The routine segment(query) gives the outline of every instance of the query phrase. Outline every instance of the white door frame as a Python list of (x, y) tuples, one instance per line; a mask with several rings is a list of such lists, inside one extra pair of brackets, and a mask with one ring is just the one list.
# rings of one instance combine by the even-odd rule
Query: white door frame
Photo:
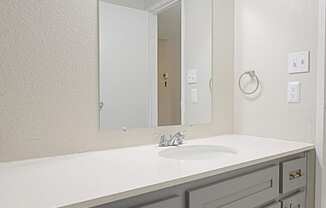
[(319, 17), (318, 21), (319, 27), (318, 36), (317, 67), (317, 92), (316, 129), (316, 139), (315, 143), (316, 147), (316, 183), (315, 208), (326, 208), (326, 136), (325, 132), (326, 128), (326, 113), (326, 91), (325, 89), (326, 75), (325, 71), (326, 55), (326, 0), (319, 0)]
[(158, 69), (157, 71), (158, 65), (158, 59), (157, 61), (158, 54), (157, 49), (158, 45), (157, 38), (158, 40), (157, 27), (157, 15), (149, 12), (149, 41), (148, 45), (149, 49), (149, 79), (150, 83), (149, 106), (150, 110), (149, 111), (149, 120), (148, 118), (150, 128), (154, 128), (158, 127), (158, 82), (157, 77)]

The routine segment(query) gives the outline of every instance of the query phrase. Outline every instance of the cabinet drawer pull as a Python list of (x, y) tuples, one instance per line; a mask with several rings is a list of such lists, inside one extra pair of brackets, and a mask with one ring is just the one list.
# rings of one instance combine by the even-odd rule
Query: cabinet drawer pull
[(300, 169), (298, 170), (296, 170), (289, 173), (289, 180), (293, 180), (302, 176), (303, 176), (302, 170)]

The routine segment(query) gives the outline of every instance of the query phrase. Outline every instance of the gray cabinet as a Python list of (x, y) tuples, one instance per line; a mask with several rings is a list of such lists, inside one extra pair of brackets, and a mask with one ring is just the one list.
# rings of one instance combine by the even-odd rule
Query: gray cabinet
[(215, 184), (197, 189), (188, 191), (189, 208), (243, 208), (253, 208), (262, 205), (278, 196), (279, 190), (279, 169), (277, 165), (272, 167), (268, 168), (238, 177)]

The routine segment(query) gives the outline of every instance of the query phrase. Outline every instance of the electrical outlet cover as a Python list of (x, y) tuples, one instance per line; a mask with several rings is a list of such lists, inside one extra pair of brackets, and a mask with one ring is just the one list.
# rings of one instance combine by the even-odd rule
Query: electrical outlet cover
[(297, 81), (293, 82), (289, 82), (288, 85), (288, 103), (300, 103), (301, 101), (301, 83)]

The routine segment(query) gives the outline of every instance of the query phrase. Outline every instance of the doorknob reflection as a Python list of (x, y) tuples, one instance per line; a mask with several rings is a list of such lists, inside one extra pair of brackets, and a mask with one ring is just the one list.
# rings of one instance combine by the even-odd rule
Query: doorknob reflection
[(168, 81), (169, 77), (168, 73), (163, 73), (162, 76), (163, 77), (164, 87), (168, 87)]

